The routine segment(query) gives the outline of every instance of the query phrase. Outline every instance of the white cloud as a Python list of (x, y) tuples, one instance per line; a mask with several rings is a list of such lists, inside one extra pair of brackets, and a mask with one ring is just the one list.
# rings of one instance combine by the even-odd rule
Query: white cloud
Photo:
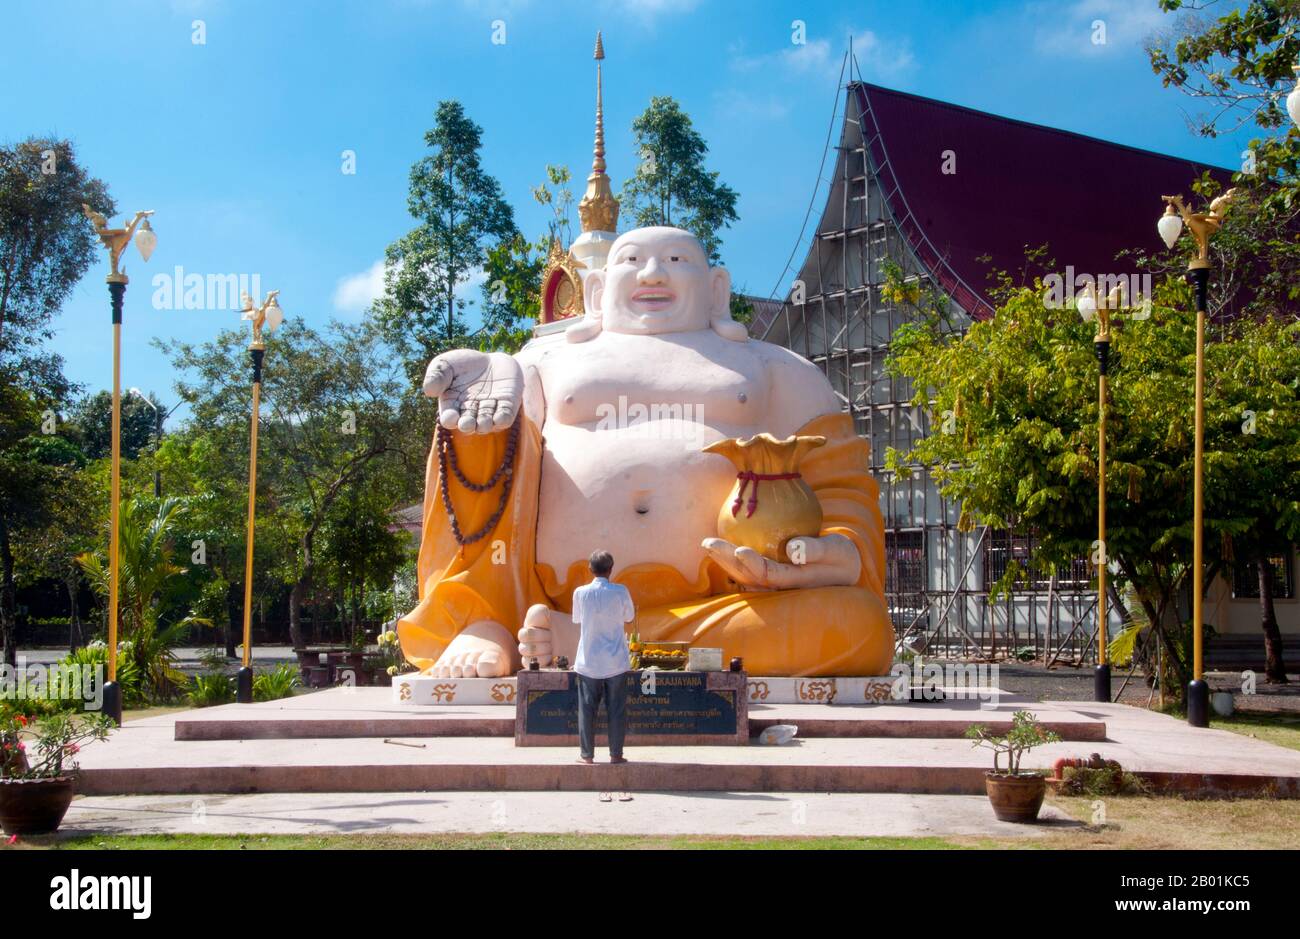
[[(373, 302), (383, 296), (385, 285), (385, 261), (381, 259), (373, 263), (367, 270), (345, 276), (338, 281), (333, 296), (333, 304), (336, 311), (351, 314), (361, 314), (368, 310)], [(480, 269), (458, 284), (455, 293), (458, 298), (472, 303), (480, 299), (480, 289), (486, 280), (486, 272)]]
[(374, 301), (383, 295), (384, 285), (385, 262), (381, 258), (365, 271), (345, 276), (339, 280), (333, 295), (333, 304), (336, 310), (347, 313), (361, 313), (367, 310)]
[(733, 69), (742, 72), (766, 72), (775, 66), (787, 74), (821, 76), (833, 80), (839, 75), (850, 34), (853, 38), (853, 49), (858, 68), (863, 77), (889, 81), (898, 79), (913, 69), (916, 61), (907, 40), (885, 40), (872, 30), (852, 30), (839, 39), (818, 38), (772, 52), (748, 55), (734, 48), (731, 63)]
[(1040, 55), (1056, 57), (1078, 57), (1099, 55), (1140, 44), (1168, 18), (1158, 7), (1154, 0), (1076, 0), (1063, 8), (1060, 4), (1030, 3), (1025, 9), (1026, 15), (1039, 24), (1034, 31), (1034, 49)]

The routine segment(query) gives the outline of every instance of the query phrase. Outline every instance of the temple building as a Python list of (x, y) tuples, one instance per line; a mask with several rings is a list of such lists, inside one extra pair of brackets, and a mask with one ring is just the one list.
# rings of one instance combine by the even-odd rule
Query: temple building
[[(950, 327), (959, 330), (992, 314), (991, 274), (1024, 272), (1027, 250), (1046, 247), (1048, 270), (1115, 276), (1136, 274), (1132, 261), (1116, 261), (1119, 251), (1153, 243), (1162, 193), (1190, 193), (1191, 182), (1207, 172), (1227, 183), (1230, 171), (858, 82), (846, 86), (836, 162), (820, 217), (790, 297), (757, 315), (750, 335), (793, 349), (822, 368), (870, 446), (886, 525), (888, 602), (900, 638), (940, 653), (1005, 655), (1029, 649), (1067, 660), (1093, 661), (1096, 620), (1095, 585), (1085, 558), (1051, 576), (1027, 566), (1033, 533), (958, 528), (960, 508), (942, 497), (925, 466), (915, 466), (910, 479), (898, 479), (884, 467), (886, 448), (904, 452), (931, 428), (924, 409), (912, 407), (913, 387), (883, 369), (894, 331), (918, 313), (883, 293), (886, 267), (894, 264), (912, 284), (936, 289), (948, 298)], [(1211, 663), (1263, 665), (1257, 586), (1250, 570), (1211, 584), (1205, 617), (1221, 634), (1210, 647)], [(1300, 634), (1300, 606), (1295, 602), (1295, 550), (1277, 560), (1277, 616), (1283, 633)], [(994, 602), (988, 593), (1013, 560), (1028, 568), (1029, 584)]]

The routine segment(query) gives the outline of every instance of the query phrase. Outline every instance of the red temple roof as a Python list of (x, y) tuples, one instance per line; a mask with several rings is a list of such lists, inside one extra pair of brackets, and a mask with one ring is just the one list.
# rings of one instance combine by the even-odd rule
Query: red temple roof
[[(992, 313), (988, 297), (990, 272), (1024, 270), (1026, 250), (1044, 246), (1058, 273), (1071, 264), (1077, 274), (1136, 274), (1132, 259), (1115, 260), (1123, 249), (1163, 250), (1154, 224), (1164, 209), (1161, 195), (1179, 193), (1192, 197), (1191, 183), (1207, 171), (1222, 183), (1230, 184), (1230, 170), (999, 116), (864, 83), (849, 86), (862, 114), (862, 134), (893, 216), (918, 256), (957, 303), (979, 319)], [(955, 172), (944, 173), (945, 152), (950, 151)]]

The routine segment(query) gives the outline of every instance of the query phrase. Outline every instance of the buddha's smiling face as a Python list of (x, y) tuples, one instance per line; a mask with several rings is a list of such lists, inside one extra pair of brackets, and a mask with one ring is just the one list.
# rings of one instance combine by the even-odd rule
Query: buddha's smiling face
[(669, 227), (650, 227), (627, 232), (616, 240), (609, 254), (605, 270), (589, 275), (590, 304), (599, 309), (603, 328), (614, 332), (652, 334), (707, 329), (712, 315), (727, 308), (729, 296), (729, 277), (721, 268), (710, 268), (706, 254), (696, 237), (683, 230)]

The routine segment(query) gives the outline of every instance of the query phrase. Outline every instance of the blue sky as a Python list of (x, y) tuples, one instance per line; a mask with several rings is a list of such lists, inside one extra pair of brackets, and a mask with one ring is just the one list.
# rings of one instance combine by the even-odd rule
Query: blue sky
[[(154, 309), (152, 277), (161, 272), (258, 275), (263, 289), (279, 288), (286, 313), (323, 326), (331, 317), (359, 321), (386, 245), (413, 225), (405, 209), (408, 174), (439, 100), (457, 98), (484, 131), (483, 164), (500, 181), (522, 229), (532, 237), (544, 230), (548, 213), (530, 197), (547, 163), (569, 164), (580, 186), (590, 165), (594, 91), (593, 40), (598, 27), (605, 35), (605, 99), (609, 170), (617, 188), (633, 168), (630, 123), (654, 94), (676, 96), (710, 145), (709, 165), (740, 194), (739, 223), (725, 234), (722, 254), (738, 288), (769, 294), (794, 246), (817, 177), (843, 51), (852, 34), (864, 80), (1012, 117), (1233, 167), (1250, 136), (1209, 141), (1187, 131), (1185, 97), (1159, 86), (1142, 53), (1143, 38), (1170, 23), (1151, 0), (928, 2), (629, 0), (614, 3), (493, 0), (47, 0), (7, 6), (5, 82), (0, 85), (0, 139), (11, 141), (36, 133), (70, 137), (82, 161), (109, 184), (122, 214), (152, 207), (160, 245), (148, 266), (132, 253), (124, 338), (124, 386), (137, 385), (172, 400), (170, 364), (148, 344), (154, 336), (200, 342), (239, 320), (236, 312)], [(66, 359), (68, 376), (94, 391), (112, 381), (104, 264), (84, 278), (57, 319), (56, 348)], [(806, 23), (806, 44), (792, 44), (792, 21)], [(341, 173), (345, 149), (356, 152), (356, 174)], [(495, 19), (505, 23), (505, 43), (492, 43)], [(1105, 22), (1106, 44), (1092, 42), (1097, 19)], [(206, 42), (193, 42), (200, 19)]]

